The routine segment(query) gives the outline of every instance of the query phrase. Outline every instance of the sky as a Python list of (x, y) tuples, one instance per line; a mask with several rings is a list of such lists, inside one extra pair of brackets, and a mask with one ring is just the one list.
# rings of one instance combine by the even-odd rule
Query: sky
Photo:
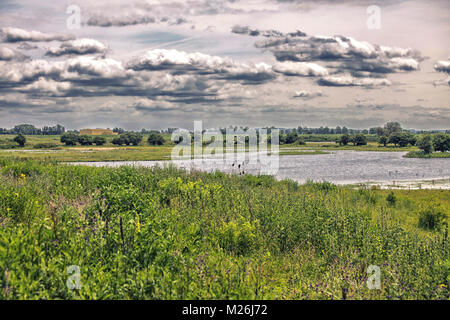
[(128, 130), (165, 129), (169, 127), (192, 128), (194, 121), (203, 121), (205, 127), (247, 126), (251, 127), (344, 126), (361, 129), (380, 126), (389, 121), (400, 121), (405, 128), (424, 129), (450, 129), (450, 2), (446, 0), (188, 0), (92, 1), (80, 0), (15, 1), (0, 0), (0, 127), (8, 128), (20, 123), (29, 123), (38, 126), (61, 124), (69, 129), (121, 127)]

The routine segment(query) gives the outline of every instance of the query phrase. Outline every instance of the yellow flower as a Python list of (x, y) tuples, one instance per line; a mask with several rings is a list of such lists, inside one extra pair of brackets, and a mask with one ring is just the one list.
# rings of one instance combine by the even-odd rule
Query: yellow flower
[(136, 230), (139, 234), (141, 231), (141, 227), (140, 229), (141, 225), (138, 217), (136, 224)]
[(18, 193), (14, 193), (15, 196), (18, 197), (19, 197), (19, 194)]
[(11, 208), (7, 208), (7, 209), (8, 214), (11, 210)]
[(20, 175), (21, 178), (25, 179), (26, 177), (26, 175), (22, 173)]

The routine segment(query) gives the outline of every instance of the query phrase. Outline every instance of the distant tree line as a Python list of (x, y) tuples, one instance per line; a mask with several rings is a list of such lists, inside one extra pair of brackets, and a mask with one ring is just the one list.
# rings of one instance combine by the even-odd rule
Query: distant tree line
[(65, 133), (65, 128), (59, 124), (55, 126), (45, 126), (42, 128), (37, 128), (33, 125), (29, 124), (19, 124), (21, 125), (16, 125), (11, 129), (0, 128), (0, 134), (11, 134), (34, 135), (60, 135), (64, 133)]

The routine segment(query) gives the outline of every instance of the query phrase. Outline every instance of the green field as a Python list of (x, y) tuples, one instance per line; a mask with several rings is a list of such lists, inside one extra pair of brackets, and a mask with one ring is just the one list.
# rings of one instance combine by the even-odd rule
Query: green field
[[(299, 185), (291, 181), (275, 181), (272, 177), (238, 176), (179, 171), (173, 168), (97, 168), (25, 161), (0, 160), (0, 275), (2, 283), (0, 299), (449, 299), (450, 271), (450, 248), (448, 238), (448, 220), (450, 213), (450, 191), (443, 190), (391, 191), (339, 187), (326, 183)], [(369, 290), (366, 285), (369, 265), (378, 265), (381, 271), (381, 290)], [(68, 267), (73, 265), (80, 267), (81, 289), (70, 290), (66, 284)]]
[[(59, 142), (61, 136), (26, 136), (27, 142), (24, 148), (20, 148), (14, 143), (10, 141), (14, 136), (10, 135), (0, 135), (0, 159), (23, 160), (39, 160), (63, 162), (115, 161), (141, 161), (164, 160), (170, 160), (173, 147), (175, 145), (171, 140), (169, 134), (164, 135), (165, 143), (163, 146), (150, 146), (146, 143), (148, 136), (144, 136), (143, 140), (139, 146), (120, 147), (112, 144), (111, 141), (114, 136), (106, 137), (108, 142), (103, 146), (99, 147), (95, 146), (66, 146)], [(383, 147), (374, 142), (370, 142), (365, 146), (340, 146), (332, 142), (307, 142), (307, 145), (288, 144), (280, 146), (280, 155), (302, 155), (325, 154), (329, 151), (345, 150), (366, 151), (403, 152), (419, 150), (415, 147), (401, 148), (391, 146)], [(324, 137), (315, 137), (315, 140), (324, 139)], [(55, 145), (52, 147), (45, 147), (46, 144)], [(328, 135), (323, 135), (328, 139)], [(36, 147), (41, 145), (41, 149)]]

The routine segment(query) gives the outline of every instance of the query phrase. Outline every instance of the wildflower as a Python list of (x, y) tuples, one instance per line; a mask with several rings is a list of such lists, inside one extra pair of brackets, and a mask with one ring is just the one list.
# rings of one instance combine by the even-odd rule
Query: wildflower
[(15, 193), (13, 194), (17, 197), (19, 197), (19, 193)]
[(22, 173), (20, 174), (20, 178), (25, 179), (26, 179), (26, 175)]
[(8, 208), (6, 209), (8, 213), (11, 211), (11, 208)]
[(140, 229), (141, 225), (138, 217), (136, 224), (136, 229), (137, 233), (140, 233), (141, 231), (141, 227)]

